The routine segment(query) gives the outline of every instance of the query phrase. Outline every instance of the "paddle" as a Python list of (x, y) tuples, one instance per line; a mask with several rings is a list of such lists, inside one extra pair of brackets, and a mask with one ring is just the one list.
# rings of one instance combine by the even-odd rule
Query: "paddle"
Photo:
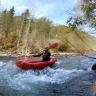
[(58, 45), (58, 43), (55, 43), (51, 45), (50, 44), (49, 49), (56, 48)]
[[(58, 47), (58, 43), (55, 43), (51, 45), (47, 48), (49, 49), (52, 49)], [(28, 60), (28, 57), (26, 57), (25, 56), (24, 61)]]

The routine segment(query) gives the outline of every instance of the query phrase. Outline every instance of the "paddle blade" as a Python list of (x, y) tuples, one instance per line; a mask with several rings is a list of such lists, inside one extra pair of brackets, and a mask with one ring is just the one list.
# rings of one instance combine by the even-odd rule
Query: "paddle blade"
[(55, 43), (50, 46), (49, 45), (49, 49), (56, 48), (58, 45), (58, 43)]

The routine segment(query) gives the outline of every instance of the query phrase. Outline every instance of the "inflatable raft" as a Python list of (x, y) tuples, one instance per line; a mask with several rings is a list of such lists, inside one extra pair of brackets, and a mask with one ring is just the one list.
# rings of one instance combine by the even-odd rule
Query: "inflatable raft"
[(40, 62), (40, 60), (28, 60), (30, 61), (18, 60), (16, 62), (16, 66), (21, 69), (25, 70), (29, 70), (34, 69), (32, 70), (42, 69), (48, 66), (52, 66), (55, 62), (57, 60), (53, 57), (51, 57), (49, 61)]

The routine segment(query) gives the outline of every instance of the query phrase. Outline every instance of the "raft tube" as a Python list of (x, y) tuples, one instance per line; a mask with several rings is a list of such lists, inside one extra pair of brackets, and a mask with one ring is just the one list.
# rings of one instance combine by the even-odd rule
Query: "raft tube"
[(55, 62), (57, 60), (53, 57), (51, 57), (49, 61), (40, 62), (40, 60), (28, 60), (30, 61), (18, 60), (16, 62), (16, 66), (21, 69), (26, 70), (32, 70), (30, 69), (37, 70), (42, 69), (48, 66), (52, 66)]

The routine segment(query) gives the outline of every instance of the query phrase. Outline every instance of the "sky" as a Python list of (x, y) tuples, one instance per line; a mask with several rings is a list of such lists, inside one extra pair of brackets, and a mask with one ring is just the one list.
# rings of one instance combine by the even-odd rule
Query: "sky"
[(66, 22), (70, 16), (70, 14), (72, 11), (74, 7), (78, 1), (79, 0), (0, 0), (0, 6), (1, 4), (0, 8), (0, 12), (1, 11), (5, 9), (7, 9), (8, 10), (14, 6), (15, 11), (15, 15), (19, 16), (20, 15), (27, 9), (29, 9), (32, 14), (35, 14), (33, 15), (37, 18), (43, 17), (43, 16), (50, 20), (51, 22), (52, 20), (54, 24), (65, 25), (66, 25)]

